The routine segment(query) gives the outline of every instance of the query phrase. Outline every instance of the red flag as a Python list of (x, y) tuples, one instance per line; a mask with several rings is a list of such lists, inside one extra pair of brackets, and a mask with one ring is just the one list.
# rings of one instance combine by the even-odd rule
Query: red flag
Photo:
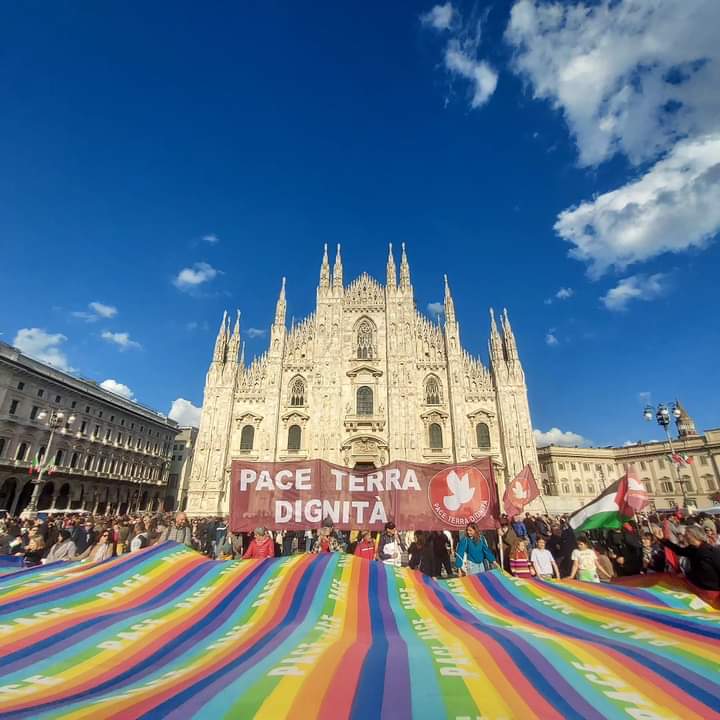
[(518, 515), (526, 505), (539, 496), (540, 492), (537, 485), (530, 465), (528, 463), (507, 486), (503, 498), (503, 503), (506, 514), (510, 517)]

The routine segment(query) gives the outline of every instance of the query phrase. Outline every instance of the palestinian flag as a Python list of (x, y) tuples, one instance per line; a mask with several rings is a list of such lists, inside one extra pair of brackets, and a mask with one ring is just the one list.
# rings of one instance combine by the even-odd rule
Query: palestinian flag
[(633, 517), (634, 513), (640, 511), (650, 502), (644, 486), (631, 471), (604, 490), (600, 496), (577, 511), (569, 519), (569, 526), (576, 531), (584, 531), (603, 528), (617, 529)]

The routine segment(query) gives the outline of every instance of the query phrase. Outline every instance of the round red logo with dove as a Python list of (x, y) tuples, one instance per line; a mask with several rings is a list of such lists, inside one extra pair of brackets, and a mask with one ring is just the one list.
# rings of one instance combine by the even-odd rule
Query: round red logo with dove
[(472, 466), (454, 466), (442, 470), (433, 476), (428, 487), (429, 500), (434, 513), (445, 525), (462, 528), (473, 522), (478, 522), (485, 518), (490, 511), (490, 485), (484, 474), (478, 469)]

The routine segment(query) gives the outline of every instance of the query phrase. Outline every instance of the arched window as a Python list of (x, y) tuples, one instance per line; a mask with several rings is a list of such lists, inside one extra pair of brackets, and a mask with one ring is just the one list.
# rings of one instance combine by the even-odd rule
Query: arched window
[(439, 405), (441, 402), (441, 394), (440, 387), (437, 377), (431, 376), (426, 380), (425, 390), (426, 404), (431, 405)]
[(429, 433), (430, 449), (443, 449), (443, 441), (442, 430), (441, 426), (437, 423), (432, 423), (429, 427)]
[(476, 426), (476, 433), (477, 447), (480, 448), (487, 449), (491, 447), (490, 436), (488, 425), (485, 423), (478, 423)]
[(371, 387), (363, 386), (358, 388), (356, 396), (357, 400), (357, 415), (373, 415), (373, 393)]
[(240, 446), (241, 451), (249, 451), (253, 449), (254, 441), (254, 436), (255, 428), (251, 425), (245, 425), (242, 429), (241, 433)]
[(292, 383), (290, 393), (290, 406), (304, 406), (305, 390), (305, 384), (302, 378), (297, 377)]
[(23, 442), (18, 447), (16, 454), (16, 460), (24, 461), (27, 453), (28, 447), (27, 443)]
[(363, 319), (357, 327), (357, 357), (360, 359), (371, 359), (375, 356), (374, 347), (374, 335), (372, 323), (367, 319)]
[(300, 450), (301, 446), (301, 429), (299, 425), (291, 425), (288, 430), (288, 450), (293, 451)]
[(1, 457), (5, 448), (6, 441), (5, 438), (0, 438), (0, 457)]
[(76, 468), (78, 462), (79, 456), (78, 452), (74, 452), (71, 457), (70, 466), (72, 469)]
[(54, 465), (58, 466), (62, 465), (63, 458), (63, 454), (64, 454), (62, 449), (58, 449), (55, 456)]

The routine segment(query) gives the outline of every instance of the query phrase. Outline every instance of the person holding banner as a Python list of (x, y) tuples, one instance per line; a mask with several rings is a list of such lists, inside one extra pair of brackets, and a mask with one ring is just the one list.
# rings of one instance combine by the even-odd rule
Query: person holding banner
[(465, 530), (465, 534), (461, 539), (457, 548), (455, 565), (461, 575), (476, 575), (484, 572), (490, 567), (498, 568), (499, 566), (483, 535), (479, 531), (475, 523), (469, 523)]

